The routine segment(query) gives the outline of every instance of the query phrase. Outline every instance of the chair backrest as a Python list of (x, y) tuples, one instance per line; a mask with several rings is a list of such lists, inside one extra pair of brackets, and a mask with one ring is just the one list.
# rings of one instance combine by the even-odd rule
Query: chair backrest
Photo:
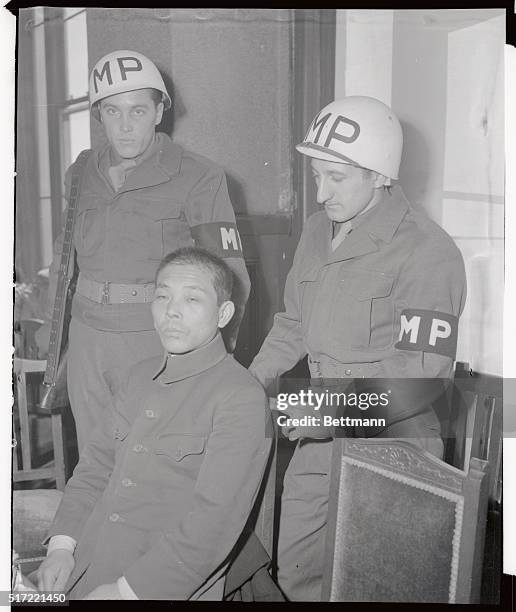
[(332, 601), (465, 603), (478, 601), (479, 595), (487, 505), (485, 470), (487, 463), (473, 458), (467, 474), (404, 441), (373, 439), (338, 439), (334, 443), (328, 516), (328, 525), (322, 599)]
[[(57, 489), (64, 490), (66, 474), (66, 464), (63, 437), (61, 412), (58, 408), (43, 412), (38, 407), (40, 389), (46, 367), (46, 360), (38, 360), (24, 359), (15, 357), (13, 371), (15, 379), (15, 401), (13, 415), (13, 482), (30, 481), (45, 479), (55, 479)], [(31, 435), (33, 428), (32, 417), (50, 419), (52, 434), (52, 445), (54, 460), (36, 468), (33, 464), (34, 436)]]
[(43, 321), (39, 319), (24, 319), (15, 322), (14, 327), (15, 353), (16, 357), (31, 359), (38, 359), (38, 349), (35, 337), (36, 332), (41, 326)]
[(41, 545), (52, 522), (62, 497), (63, 492), (53, 489), (35, 489), (31, 490), (19, 490), (13, 491), (12, 505), (13, 525), (13, 547), (20, 556), (21, 560), (39, 555), (46, 556), (46, 548)]
[(501, 474), (502, 460), (503, 416), (503, 378), (495, 376), (480, 374), (463, 367), (457, 367), (451, 397), (450, 426), (450, 445), (445, 459), (452, 465), (461, 469), (466, 469), (472, 457), (487, 461), (488, 465), (487, 475), (489, 500), (500, 505), (502, 485)]

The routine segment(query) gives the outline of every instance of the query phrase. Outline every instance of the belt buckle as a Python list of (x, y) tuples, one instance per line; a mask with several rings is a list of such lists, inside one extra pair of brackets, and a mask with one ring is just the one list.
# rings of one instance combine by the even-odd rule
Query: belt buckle
[(107, 281), (105, 281), (103, 285), (102, 295), (101, 302), (103, 305), (109, 304), (109, 284), (111, 284)]

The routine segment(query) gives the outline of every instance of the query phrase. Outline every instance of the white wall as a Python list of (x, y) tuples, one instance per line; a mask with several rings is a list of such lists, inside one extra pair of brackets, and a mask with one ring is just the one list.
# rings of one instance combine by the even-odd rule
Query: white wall
[(458, 352), (459, 359), (468, 361), (474, 370), (501, 375), (503, 349), (504, 235), (504, 68), (503, 56), (505, 33), (505, 18), (501, 16), (450, 32), (448, 38), (447, 92), (442, 225), (454, 238), (464, 256), (468, 280), (468, 299), (461, 320), (461, 331)]
[(364, 95), (378, 98), (388, 105), (391, 104), (392, 70), (392, 50), (393, 10), (338, 10), (337, 14), (336, 57), (335, 98), (353, 95)]

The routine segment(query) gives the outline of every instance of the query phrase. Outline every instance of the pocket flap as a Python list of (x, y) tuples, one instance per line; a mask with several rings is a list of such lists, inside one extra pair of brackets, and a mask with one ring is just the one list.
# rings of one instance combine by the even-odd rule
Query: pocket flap
[(144, 196), (143, 194), (139, 194), (134, 198), (135, 204), (131, 209), (131, 210), (139, 214), (144, 214), (155, 221), (163, 221), (169, 219), (177, 219), (181, 216), (182, 208), (181, 203), (172, 201), (168, 198), (158, 198), (154, 196)]
[(156, 454), (168, 456), (176, 461), (181, 461), (185, 456), (203, 454), (206, 442), (206, 437), (197, 436), (186, 434), (171, 434), (160, 437), (157, 442), (155, 449)]
[(359, 301), (390, 296), (394, 281), (394, 276), (380, 272), (364, 270), (356, 270), (354, 271), (343, 271), (339, 274), (341, 290), (352, 295)]

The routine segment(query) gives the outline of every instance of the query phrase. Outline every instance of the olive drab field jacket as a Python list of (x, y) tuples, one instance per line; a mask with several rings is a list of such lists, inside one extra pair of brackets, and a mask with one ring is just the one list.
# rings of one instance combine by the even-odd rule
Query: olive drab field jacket
[[(164, 134), (158, 133), (151, 152), (128, 176), (119, 191), (115, 191), (100, 167), (100, 161), (107, 150), (93, 151), (88, 161), (83, 176), (74, 232), (74, 243), (80, 275), (99, 283), (142, 284), (152, 283), (160, 260), (170, 252), (180, 247), (195, 246), (203, 247), (224, 258), (235, 274), (234, 299), (236, 303), (236, 322), (233, 327), (234, 341), (249, 293), (250, 283), (244, 261), (233, 209), (229, 198), (225, 174), (220, 168), (202, 156), (188, 152)], [(72, 308), (72, 315), (88, 326), (101, 330), (116, 331), (137, 331), (154, 329), (148, 303), (99, 304), (76, 293)], [(48, 303), (52, 307), (63, 236), (56, 241), (51, 273)]]

